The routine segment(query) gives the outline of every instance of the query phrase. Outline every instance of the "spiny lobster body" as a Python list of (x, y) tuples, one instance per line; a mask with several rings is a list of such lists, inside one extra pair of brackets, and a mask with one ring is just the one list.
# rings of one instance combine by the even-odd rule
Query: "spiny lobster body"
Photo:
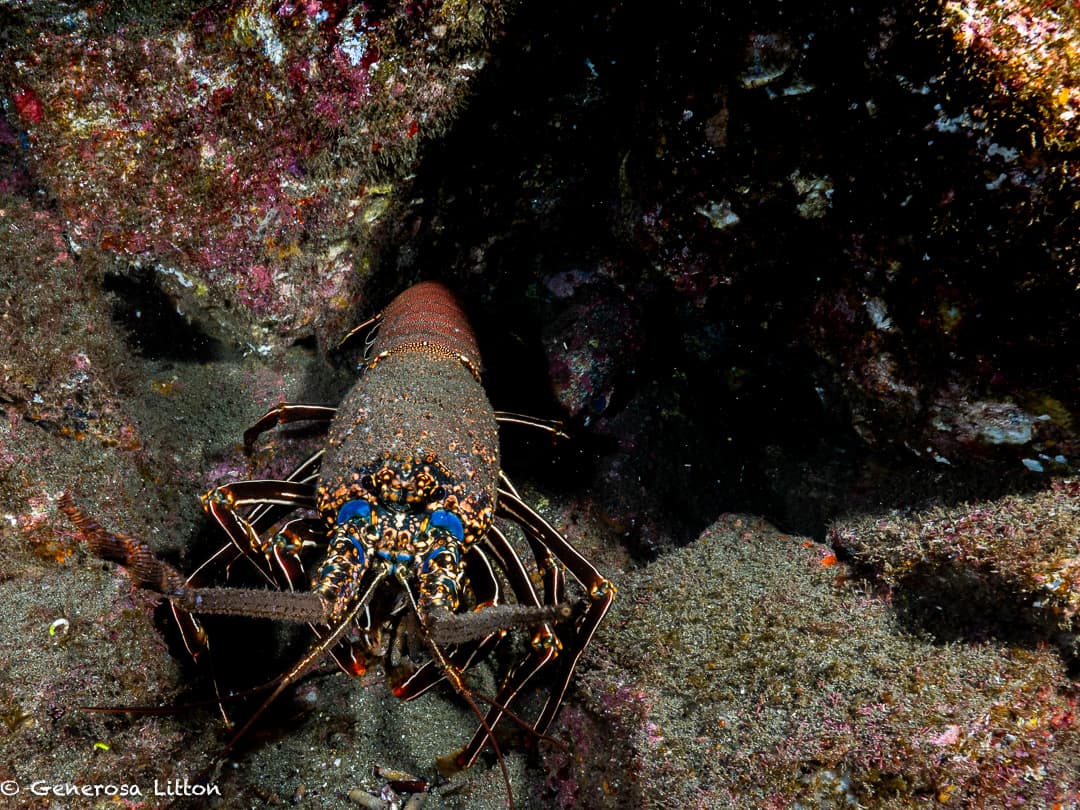
[[(465, 317), (444, 287), (430, 282), (416, 285), (396, 298), (382, 316), (370, 366), (341, 404), (329, 428), (316, 500), (320, 514), (335, 518), (350, 501), (367, 501), (371, 508), (371, 523), (380, 533), (376, 554), (389, 555), (407, 564), (417, 557), (422, 607), (437, 605), (455, 611), (460, 587), (460, 561), (466, 551), (492, 527), (500, 473), (497, 417), (478, 379), (478, 349)], [(441, 545), (425, 531), (432, 515), (461, 528), (460, 538), (444, 530)], [(448, 550), (444, 561), (437, 552), (442, 547)], [(425, 567), (423, 558), (434, 553)]]
[[(479, 355), (473, 333), (452, 294), (438, 283), (417, 284), (397, 297), (382, 314), (365, 372), (338, 407), (282, 404), (265, 414), (243, 436), (249, 451), (260, 435), (282, 424), (314, 420), (326, 427), (327, 443), (284, 480), (250, 480), (218, 486), (203, 497), (204, 505), (231, 540), (188, 578), (157, 559), (143, 542), (103, 530), (64, 496), (60, 505), (86, 537), (93, 554), (126, 565), (135, 584), (168, 597), (189, 649), (196, 656), (208, 652), (208, 641), (193, 613), (219, 613), (309, 623), (317, 639), (300, 661), (276, 681), (271, 694), (236, 735), (234, 742), (272, 700), (328, 653), (347, 673), (361, 675), (371, 657), (384, 655), (396, 695), (410, 701), (445, 679), (480, 718), (480, 726), (467, 745), (438, 763), (444, 772), (469, 767), (489, 742), (498, 751), (493, 728), (507, 716), (541, 737), (557, 713), (576, 663), (611, 604), (616, 590), (568, 541), (522, 501), (499, 467), (498, 423), (523, 422), (557, 433), (557, 425), (494, 412), (480, 383)], [(510, 630), (524, 627), (532, 632), (526, 656), (506, 672), (495, 698), (483, 698), (464, 685), (463, 672), (498, 646)], [(276, 589), (204, 588), (200, 583), (211, 566), (229, 565), (243, 557)], [(509, 707), (534, 686), (548, 693), (535, 719), (522, 721)], [(531, 550), (531, 560), (522, 559), (497, 524), (496, 517), (518, 524)], [(564, 566), (585, 589), (585, 609), (574, 610), (565, 600)], [(403, 647), (427, 652), (427, 661), (396, 661)], [(530, 569), (544, 583), (538, 594)], [(482, 714), (474, 698), (491, 704)]]
[(443, 286), (428, 282), (413, 286), (396, 298), (383, 314), (371, 352), (373, 358), (368, 369), (339, 406), (338, 414), (330, 426), (319, 491), (320, 509), (334, 508), (332, 494), (350, 487), (360, 459), (406, 461), (425, 451), (437, 456), (447, 470), (452, 470), (458, 485), (469, 487), (478, 502), (486, 498), (485, 508), (494, 508), (500, 467), (497, 418), (479, 381), (479, 352), (467, 320)]

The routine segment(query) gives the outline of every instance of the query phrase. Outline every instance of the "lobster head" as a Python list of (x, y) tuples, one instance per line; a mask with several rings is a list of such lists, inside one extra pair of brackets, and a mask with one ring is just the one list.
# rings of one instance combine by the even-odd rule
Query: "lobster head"
[(422, 612), (437, 607), (456, 610), (462, 585), (464, 553), (491, 528), (494, 508), (485, 494), (469, 494), (465, 486), (452, 478), (433, 453), (424, 453), (407, 460), (386, 459), (372, 472), (357, 471), (348, 485), (341, 484), (332, 491), (321, 485), (318, 490), (318, 509), (329, 524), (332, 536), (328, 557), (313, 578), (312, 587), (340, 602), (348, 602), (354, 589), (367, 572), (407, 582)]

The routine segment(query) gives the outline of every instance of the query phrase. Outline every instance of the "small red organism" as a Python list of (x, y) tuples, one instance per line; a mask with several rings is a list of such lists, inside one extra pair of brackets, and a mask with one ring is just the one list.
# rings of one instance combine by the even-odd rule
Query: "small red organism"
[(32, 123), (37, 123), (41, 122), (44, 116), (44, 106), (37, 94), (31, 89), (25, 87), (15, 92), (13, 99), (16, 111), (21, 118)]

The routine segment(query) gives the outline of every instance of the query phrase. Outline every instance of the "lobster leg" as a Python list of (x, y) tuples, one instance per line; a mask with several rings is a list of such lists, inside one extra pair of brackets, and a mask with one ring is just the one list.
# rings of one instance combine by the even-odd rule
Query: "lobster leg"
[[(304, 571), (301, 557), (304, 552), (324, 544), (325, 532), (317, 519), (296, 518), (283, 525), (269, 541), (261, 539), (262, 534), (284, 516), (298, 507), (294, 502), (281, 503), (279, 488), (271, 488), (237, 493), (240, 498), (265, 495), (276, 500), (256, 502), (247, 515), (241, 516), (233, 512), (227, 515), (214, 514), (215, 518), (225, 529), (231, 541), (195, 572), (189, 582), (207, 566), (222, 557), (228, 549), (231, 553), (227, 562), (231, 563), (241, 555), (255, 563), (252, 552), (260, 551), (282, 577), (267, 577), (273, 585), (283, 579), (286, 589), (296, 591)], [(366, 660), (358, 658), (353, 643), (343, 641), (329, 652), (339, 667), (350, 676), (361, 676), (366, 670)], [(288, 475), (286, 481), (310, 487), (317, 481), (323, 449), (310, 456)], [(198, 622), (171, 602), (170, 607), (179, 624)], [(245, 550), (238, 545), (238, 525), (248, 540), (260, 538)], [(363, 623), (365, 628), (370, 628), (370, 618), (365, 607)], [(259, 421), (266, 421), (286, 406), (280, 406)], [(323, 637), (318, 626), (311, 624), (310, 628), (317, 638)], [(288, 414), (292, 416), (312, 412), (289, 409)], [(254, 566), (266, 577), (266, 572), (260, 564)], [(250, 527), (250, 533), (243, 527), (244, 522)], [(291, 421), (283, 417), (280, 422)], [(229, 523), (222, 524), (223, 517)]]
[(243, 441), (246, 454), (250, 453), (258, 437), (262, 434), (280, 425), (289, 424), (302, 421), (314, 421), (324, 423), (328, 426), (338, 410), (334, 407), (314, 405), (281, 403), (262, 416), (249, 428), (243, 433)]
[(371, 330), (365, 339), (364, 354), (366, 359), (374, 342), (374, 332), (373, 327), (379, 323), (383, 316), (379, 313), (350, 330), (337, 344), (336, 350), (340, 351), (358, 335), (366, 331)]
[[(502, 568), (513, 588), (519, 602), (539, 610), (542, 607), (552, 608), (563, 604), (561, 593), (558, 599), (554, 598), (556, 589), (545, 589), (545, 602), (541, 604), (522, 562), (502, 531), (493, 525), (489, 532), (487, 543), (499, 560)], [(533, 649), (546, 649), (552, 646), (556, 651), (560, 649), (560, 643), (549, 622), (538, 623), (536, 633), (531, 641)]]
[(219, 507), (231, 513), (240, 507), (269, 504), (287, 506), (291, 508), (315, 508), (314, 488), (310, 482), (289, 480), (276, 480), (268, 479), (240, 481), (216, 487), (203, 496), (204, 506), (213, 513)]
[(562, 430), (563, 424), (560, 420), (552, 420), (539, 418), (508, 411), (495, 411), (495, 417), (499, 426), (513, 424), (539, 429), (550, 433), (554, 438), (569, 439), (569, 435)]
[[(180, 630), (183, 643), (189, 654), (197, 663), (204, 653), (209, 660), (209, 639), (197, 619), (170, 601), (170, 610)], [(233, 541), (221, 547), (186, 578), (184, 583), (187, 588), (198, 588), (206, 575), (212, 567), (223, 566), (227, 569), (240, 557), (256, 562), (251, 557), (251, 549), (245, 549)], [(280, 517), (276, 511), (282, 508), (267, 505), (256, 507), (246, 518), (256, 534), (260, 534)], [(286, 480), (310, 483), (317, 470), (322, 450), (305, 460)], [(280, 533), (292, 538), (292, 545), (301, 548), (307, 548), (315, 542), (309, 530), (305, 530), (303, 539), (298, 538), (299, 530), (284, 527)], [(284, 560), (277, 557), (278, 567), (286, 574), (286, 580), (291, 588), (293, 581), (290, 570), (297, 567), (302, 571), (299, 561), (289, 564)], [(222, 706), (221, 710), (227, 725), (232, 725)], [(255, 568), (265, 576), (267, 572), (256, 563)], [(217, 691), (216, 679), (211, 678)]]
[(318, 547), (325, 536), (325, 531), (321, 522), (313, 518), (296, 518), (285, 523), (268, 541), (263, 541), (262, 549), (276, 570), (280, 572), (288, 590), (296, 590), (303, 579), (304, 570), (302, 557), (304, 553)]
[[(544, 585), (545, 597), (545, 604), (557, 604), (565, 601), (565, 576), (563, 568), (559, 565), (555, 557), (539, 536), (529, 530), (515, 516), (500, 508), (498, 512), (499, 516), (509, 520), (521, 528), (533, 552), (538, 570), (541, 574)], [(499, 476), (502, 485), (499, 490), (500, 500), (511, 497), (523, 505), (524, 501), (505, 473), (500, 471)], [(525, 506), (528, 511), (533, 512), (530, 508)]]
[[(450, 773), (470, 767), (486, 745), (491, 731), (508, 711), (513, 702), (533, 678), (557, 657), (562, 646), (549, 623), (543, 622), (538, 628), (532, 640), (533, 651), (529, 658), (519, 664), (507, 675), (485, 720), (465, 746), (454, 754), (440, 759), (438, 764), (442, 772)], [(519, 601), (540, 609), (540, 601), (518, 556), (502, 532), (494, 525), (489, 531), (487, 542), (491, 546), (514, 589)], [(550, 600), (558, 588), (545, 586), (545, 601), (548, 608), (559, 604)], [(534, 723), (531, 729), (541, 735), (545, 729)], [(558, 571), (557, 566), (552, 565), (550, 569)]]
[(493, 525), (484, 541), (498, 561), (501, 568), (507, 577), (519, 602), (535, 607), (540, 607), (541, 603), (536, 593), (525, 567), (504, 534), (498, 527)]
[(527, 537), (531, 535), (554, 555), (586, 589), (590, 602), (589, 608), (577, 624), (575, 636), (560, 664), (560, 671), (548, 699), (535, 725), (536, 730), (542, 733), (551, 723), (561, 704), (577, 663), (611, 605), (616, 593), (616, 586), (607, 579), (557, 531), (537, 513), (509, 491), (500, 490), (499, 512), (521, 525)]
[[(238, 510), (246, 506), (267, 507), (283, 506), (292, 509), (304, 508), (313, 509), (315, 504), (314, 487), (312, 483), (304, 481), (252, 480), (223, 485), (210, 490), (202, 499), (204, 507), (215, 519), (236, 547), (243, 553), (260, 552), (269, 559), (275, 555), (274, 540), (263, 540), (254, 526)], [(282, 569), (291, 585), (292, 581), (287, 567)], [(273, 577), (261, 568), (264, 575), (273, 583)], [(263, 515), (260, 524), (268, 519)]]
[[(265, 576), (266, 572), (251, 556), (251, 549), (230, 541), (199, 566), (187, 579), (187, 584), (191, 585), (202, 579), (203, 572), (213, 565), (223, 565), (227, 568), (237, 559), (242, 556), (251, 561), (255, 568)], [(256, 503), (244, 517), (254, 533), (260, 535), (288, 513), (294, 511), (295, 507), (271, 503)], [(317, 478), (323, 451), (319, 450), (308, 458), (289, 474), (285, 481), (313, 485)], [(306, 538), (301, 545), (305, 548), (309, 547), (309, 542)]]
[[(252, 525), (256, 532), (260, 533), (268, 528), (293, 509), (273, 504), (262, 504), (251, 509), (246, 518)], [(319, 450), (309, 457), (284, 480), (292, 482), (297, 482), (314, 485), (317, 479), (324, 450)]]

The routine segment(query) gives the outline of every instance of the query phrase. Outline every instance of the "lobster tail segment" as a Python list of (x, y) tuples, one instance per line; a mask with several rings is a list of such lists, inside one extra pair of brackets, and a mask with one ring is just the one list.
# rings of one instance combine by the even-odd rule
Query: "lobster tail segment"
[(373, 349), (375, 356), (408, 352), (422, 352), (458, 358), (478, 376), (480, 368), (479, 352), (475, 337), (462, 309), (453, 294), (442, 284), (435, 282), (421, 282), (404, 291), (389, 304), (383, 313)]

